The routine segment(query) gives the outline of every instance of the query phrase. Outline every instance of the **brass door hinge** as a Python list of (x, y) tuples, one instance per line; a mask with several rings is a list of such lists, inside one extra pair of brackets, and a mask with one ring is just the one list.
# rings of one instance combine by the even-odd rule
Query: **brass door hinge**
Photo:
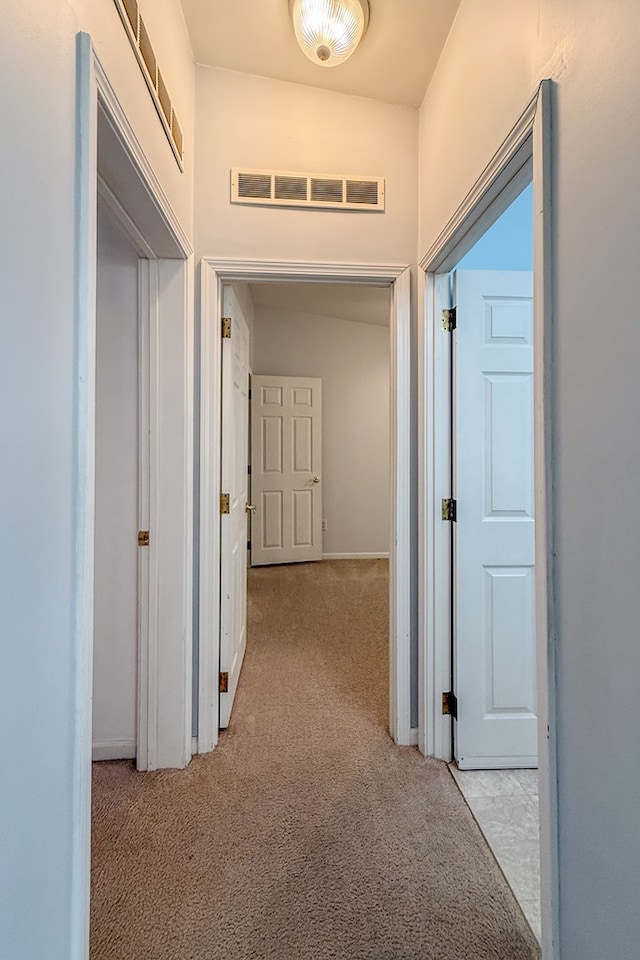
[(220, 513), (224, 515), (230, 514), (230, 494), (226, 493), (220, 494)]
[(451, 521), (455, 522), (457, 518), (457, 500), (448, 498), (446, 499), (442, 499), (441, 504), (441, 519), (444, 521)]
[(457, 719), (457, 699), (455, 695), (452, 691), (442, 693), (442, 714), (450, 716), (454, 719)]
[(452, 333), (456, 329), (457, 321), (457, 311), (455, 306), (454, 308), (443, 309), (442, 314), (442, 328), (444, 332)]
[(232, 318), (227, 317), (223, 317), (221, 323), (221, 335), (223, 339), (231, 338), (232, 324)]
[(138, 546), (141, 547), (145, 546), (149, 546), (149, 531), (138, 531)]
[(228, 691), (229, 676), (228, 672), (221, 672), (219, 676), (219, 693), (227, 693)]

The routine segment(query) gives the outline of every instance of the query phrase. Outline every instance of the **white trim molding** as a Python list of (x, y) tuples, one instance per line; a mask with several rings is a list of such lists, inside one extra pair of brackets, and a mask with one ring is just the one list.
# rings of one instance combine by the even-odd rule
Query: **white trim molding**
[(384, 552), (380, 553), (376, 552), (355, 552), (351, 553), (323, 553), (322, 558), (324, 560), (362, 560), (385, 559), (389, 559), (390, 555), (389, 552)]
[(92, 762), (125, 759), (136, 759), (136, 741), (131, 739), (125, 739), (123, 740), (116, 740), (94, 741), (92, 749)]
[(148, 194), (164, 222), (168, 233), (181, 250), (182, 256), (186, 259), (193, 255), (193, 249), (187, 234), (173, 208), (153, 167), (147, 157), (99, 59), (89, 35), (81, 32), (78, 37), (87, 39), (79, 43), (87, 43), (92, 62), (92, 72), (95, 78), (97, 94), (106, 114), (131, 162), (139, 174), (142, 186)]
[[(480, 219), (497, 198), (504, 190), (511, 171), (520, 168), (531, 156), (531, 145), (526, 142), (532, 137), (540, 91), (536, 92), (483, 172), (439, 235), (419, 262), (420, 269), (429, 272), (441, 269), (441, 264), (455, 251), (458, 258), (458, 252), (464, 239), (470, 248), (488, 227), (486, 222), (480, 223)], [(474, 227), (478, 227), (473, 236), (467, 237)]]
[(411, 273), (405, 265), (203, 258), (201, 263), (200, 292), (200, 534), (199, 615), (199, 681), (198, 750), (204, 754), (216, 746), (218, 734), (218, 695), (220, 552), (219, 513), (217, 507), (220, 491), (220, 376), (221, 348), (219, 330), (223, 282), (271, 280), (367, 284), (392, 287), (391, 346), (392, 366), (391, 411), (392, 505), (390, 568), (390, 731), (397, 744), (408, 745), (411, 741), (410, 711), (411, 577), (411, 295)]
[(548, 409), (552, 401), (552, 360), (549, 341), (552, 319), (551, 181), (551, 81), (544, 80), (486, 169), (420, 263), (419, 292), (422, 320), (419, 324), (419, 498), (423, 509), (419, 511), (419, 749), (425, 754), (451, 761), (451, 720), (442, 716), (440, 699), (451, 680), (451, 623), (450, 540), (440, 519), (440, 499), (450, 495), (450, 423), (449, 338), (442, 336), (439, 320), (441, 308), (450, 307), (448, 273), (532, 178), (534, 187), (534, 408), (536, 550), (536, 627), (538, 698), (543, 944), (543, 960), (558, 960), (558, 862), (556, 748), (554, 602), (552, 573), (553, 547), (550, 465), (552, 456)]

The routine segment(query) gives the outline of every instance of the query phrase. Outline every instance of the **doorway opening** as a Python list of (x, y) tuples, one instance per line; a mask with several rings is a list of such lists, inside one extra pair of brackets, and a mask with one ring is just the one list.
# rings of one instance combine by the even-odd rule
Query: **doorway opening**
[(451, 556), (452, 772), (537, 938), (541, 939), (538, 792), (538, 748), (535, 637), (535, 558), (533, 401), (533, 191), (530, 183), (450, 272), (449, 330), (451, 401), (451, 489), (456, 518), (450, 522)]
[[(310, 607), (312, 582), (325, 597), (319, 641), (343, 630), (345, 648), (359, 643), (344, 629), (351, 603), (338, 584), (358, 584), (376, 606), (388, 593), (390, 510), (390, 477), (389, 436), (390, 296), (388, 287), (337, 284), (260, 282), (224, 284), (223, 301), (226, 331), (222, 349), (222, 496), (230, 513), (221, 515), (221, 568), (220, 729), (228, 727), (249, 630), (261, 635), (260, 603), (271, 609), (271, 598), (282, 595), (275, 585), (286, 578), (290, 588), (281, 621), (294, 620), (296, 603)], [(380, 612), (375, 625), (385, 649), (371, 656), (371, 664), (383, 662), (382, 700), (386, 706), (388, 616)], [(264, 583), (274, 584), (270, 597), (264, 594)], [(245, 560), (250, 567), (248, 604)], [(304, 570), (285, 569), (303, 563)], [(306, 670), (301, 660), (300, 682)]]
[[(421, 262), (425, 272), (425, 335), (420, 356), (423, 418), (424, 456), (421, 460), (421, 497), (425, 507), (421, 624), (421, 743), (425, 751), (460, 767), (508, 768), (494, 775), (531, 810), (534, 804), (536, 753), (540, 818), (541, 940), (545, 959), (555, 956), (558, 892), (553, 620), (550, 574), (552, 563), (552, 520), (547, 509), (548, 469), (551, 448), (547, 413), (551, 398), (549, 327), (551, 315), (550, 150), (550, 84), (545, 80), (463, 203)], [(496, 271), (461, 269), (461, 261), (486, 233), (485, 251), (492, 238), (490, 230), (513, 203), (530, 204), (530, 183), (533, 187), (533, 284), (529, 270), (514, 270), (506, 289), (492, 292)], [(466, 314), (481, 318), (468, 325), (453, 311), (455, 291)], [(514, 526), (516, 533), (496, 549), (494, 539)], [(535, 891), (535, 866), (530, 873), (527, 901)], [(474, 776), (467, 770), (456, 773), (461, 785)], [(530, 822), (529, 841), (535, 845), (536, 826)]]
[(229, 670), (220, 669), (220, 602), (221, 550), (220, 523), (221, 495), (228, 492), (221, 489), (221, 424), (214, 412), (220, 408), (216, 398), (221, 395), (224, 283), (317, 283), (384, 287), (391, 293), (390, 320), (390, 508), (389, 729), (396, 743), (407, 744), (412, 742), (411, 687), (412, 584), (411, 579), (411, 462), (410, 273), (408, 268), (370, 265), (271, 263), (204, 260), (202, 266), (201, 315), (201, 384), (200, 489), (208, 494), (200, 500), (200, 570), (199, 577), (198, 752), (209, 752), (217, 744), (221, 688), (233, 681)]

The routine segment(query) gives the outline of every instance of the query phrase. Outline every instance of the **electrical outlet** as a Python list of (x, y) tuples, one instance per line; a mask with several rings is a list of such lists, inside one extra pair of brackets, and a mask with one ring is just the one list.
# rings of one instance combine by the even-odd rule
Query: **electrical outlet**
[(326, 519), (322, 519), (322, 531), (325, 532), (327, 531), (327, 521)]

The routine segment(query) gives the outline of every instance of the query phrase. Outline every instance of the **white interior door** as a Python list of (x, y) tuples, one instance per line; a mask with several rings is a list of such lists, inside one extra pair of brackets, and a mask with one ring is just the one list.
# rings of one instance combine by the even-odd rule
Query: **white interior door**
[(251, 565), (276, 564), (320, 560), (322, 556), (322, 379), (253, 375), (252, 381), (251, 424), (251, 477), (252, 497), (255, 507), (251, 536)]
[(96, 362), (96, 428), (94, 620), (93, 713), (93, 760), (132, 758), (136, 757), (138, 625), (138, 549), (139, 494), (141, 478), (139, 474), (139, 356), (138, 347), (139, 261), (137, 253), (100, 207), (98, 221)]
[(220, 651), (220, 699), (219, 726), (224, 729), (228, 726), (246, 647), (247, 556), (248, 460), (249, 407), (249, 330), (232, 287), (226, 285), (223, 292), (223, 317), (231, 319), (231, 336), (223, 338), (222, 355), (222, 427), (221, 490), (228, 498), (228, 513), (223, 512), (226, 508), (221, 505), (221, 628)]
[(454, 663), (457, 718), (455, 729), (455, 752), (460, 768), (536, 767), (537, 761), (534, 552), (533, 425), (533, 282), (531, 272), (457, 271), (454, 280), (457, 325), (454, 337), (454, 461), (457, 519), (454, 528)]

